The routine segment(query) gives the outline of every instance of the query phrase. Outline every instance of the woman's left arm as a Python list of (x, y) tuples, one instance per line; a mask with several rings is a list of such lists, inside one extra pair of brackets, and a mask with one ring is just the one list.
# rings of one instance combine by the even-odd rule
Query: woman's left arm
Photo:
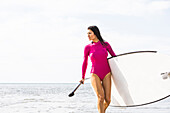
[(110, 55), (112, 56), (116, 56), (116, 55), (112, 48), (108, 42), (104, 42), (106, 43), (106, 48)]

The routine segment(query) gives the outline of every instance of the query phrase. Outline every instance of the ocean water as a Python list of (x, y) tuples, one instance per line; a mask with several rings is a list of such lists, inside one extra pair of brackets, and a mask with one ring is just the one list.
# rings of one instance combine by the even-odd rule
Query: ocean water
[[(0, 84), (0, 113), (98, 113), (96, 103), (96, 97), (94, 93), (90, 84), (88, 83), (81, 85), (79, 89), (78, 89), (73, 97), (68, 97), (68, 94), (72, 92), (73, 90), (78, 84), (63, 84), (59, 83), (57, 84)], [(161, 101), (150, 105), (140, 107), (128, 108), (118, 108), (108, 106), (107, 113), (170, 113), (170, 98)]]

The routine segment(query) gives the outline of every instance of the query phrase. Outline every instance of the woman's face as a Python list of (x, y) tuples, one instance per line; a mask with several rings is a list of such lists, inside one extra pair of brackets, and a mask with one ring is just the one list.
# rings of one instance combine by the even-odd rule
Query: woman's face
[(89, 40), (96, 40), (97, 38), (93, 31), (89, 29), (88, 30), (88, 34), (87, 32)]

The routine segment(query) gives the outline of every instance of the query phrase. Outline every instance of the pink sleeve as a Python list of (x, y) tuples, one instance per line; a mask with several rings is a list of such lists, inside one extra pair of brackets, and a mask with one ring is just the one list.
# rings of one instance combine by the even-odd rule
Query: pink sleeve
[(109, 52), (111, 56), (116, 56), (116, 55), (112, 49), (109, 43), (108, 42), (104, 42), (107, 44), (106, 48), (108, 52)]
[(84, 59), (82, 67), (82, 77), (84, 80), (85, 76), (85, 75), (88, 63), (88, 58), (90, 47), (87, 45), (84, 50)]

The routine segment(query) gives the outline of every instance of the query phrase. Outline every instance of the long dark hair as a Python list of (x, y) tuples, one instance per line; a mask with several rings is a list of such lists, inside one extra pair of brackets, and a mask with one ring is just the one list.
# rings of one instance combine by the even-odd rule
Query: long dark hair
[(92, 30), (97, 37), (101, 43), (102, 45), (106, 45), (103, 39), (97, 26), (89, 26), (88, 29)]

